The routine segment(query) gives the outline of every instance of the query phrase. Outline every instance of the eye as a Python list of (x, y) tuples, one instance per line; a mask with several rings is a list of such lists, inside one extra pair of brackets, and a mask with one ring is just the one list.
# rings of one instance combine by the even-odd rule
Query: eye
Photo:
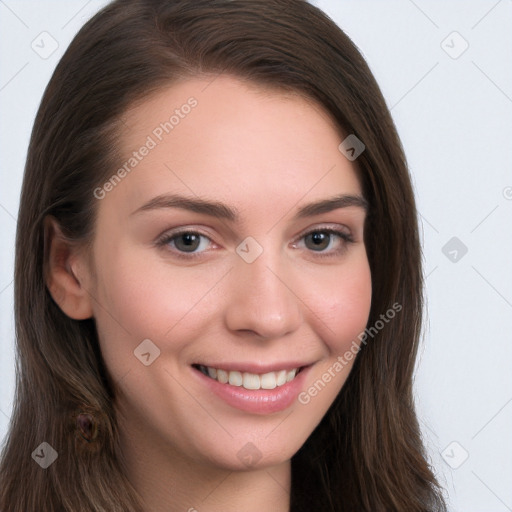
[(156, 242), (157, 246), (166, 246), (175, 252), (180, 256), (187, 254), (193, 255), (204, 252), (208, 245), (211, 239), (205, 235), (194, 231), (184, 231), (176, 233), (166, 233)]
[[(305, 248), (316, 254), (317, 257), (330, 257), (338, 255), (346, 249), (348, 244), (354, 242), (350, 233), (338, 229), (321, 227), (311, 230), (304, 234), (299, 238), (299, 242), (304, 241)], [(214, 242), (207, 236), (199, 232), (191, 230), (185, 230), (178, 232), (169, 232), (162, 235), (156, 242), (157, 247), (164, 247), (173, 252), (176, 256), (185, 258), (198, 257), (208, 250), (209, 244)], [(300, 243), (294, 243), (293, 246), (295, 248), (301, 245)]]
[(330, 228), (317, 228), (302, 235), (300, 240), (304, 239), (304, 246), (313, 252), (319, 253), (318, 256), (334, 256), (339, 254), (346, 249), (347, 244), (354, 242), (353, 238), (350, 233), (341, 230)]

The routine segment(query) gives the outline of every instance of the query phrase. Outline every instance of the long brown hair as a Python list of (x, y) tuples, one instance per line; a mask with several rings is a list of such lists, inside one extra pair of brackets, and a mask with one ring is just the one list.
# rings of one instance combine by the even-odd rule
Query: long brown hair
[[(51, 511), (140, 512), (144, 509), (123, 471), (118, 452), (118, 430), (113, 406), (114, 388), (100, 354), (94, 319), (78, 321), (68, 318), (52, 299), (44, 281), (48, 252), (44, 218), (53, 216), (66, 236), (80, 244), (92, 240), (97, 202), (92, 192), (109, 178), (118, 163), (118, 143), (122, 130), (122, 115), (131, 106), (156, 91), (187, 77), (228, 73), (259, 85), (299, 93), (325, 108), (345, 134), (355, 134), (366, 146), (356, 162), (369, 208), (365, 228), (365, 240), (372, 276), (372, 303), (368, 325), (372, 327), (393, 304), (403, 305), (401, 312), (363, 344), (346, 383), (320, 424), (292, 459), (291, 511), (383, 511), (420, 512), (446, 511), (443, 494), (427, 460), (413, 401), (412, 378), (419, 342), (423, 301), (421, 257), (415, 204), (405, 156), (393, 122), (380, 91), (363, 57), (342, 30), (317, 8), (302, 0), (116, 0), (97, 13), (78, 33), (60, 61), (46, 89), (34, 125), (27, 158), (18, 220), (15, 272), (15, 309), (17, 360), (16, 394), (11, 422), (0, 464), (0, 509), (4, 512)], [(76, 431), (77, 413), (86, 411), (98, 424), (97, 438), (89, 442)], [(58, 453), (57, 461), (44, 470), (34, 462), (32, 453), (45, 441)]]

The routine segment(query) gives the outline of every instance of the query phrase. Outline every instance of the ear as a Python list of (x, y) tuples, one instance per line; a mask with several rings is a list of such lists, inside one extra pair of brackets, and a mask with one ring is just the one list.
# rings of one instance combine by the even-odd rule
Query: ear
[(45, 219), (45, 251), (47, 259), (45, 273), (46, 285), (53, 299), (63, 312), (69, 317), (76, 320), (91, 318), (93, 314), (92, 309), (91, 297), (86, 286), (89, 281), (89, 271), (85, 256), (64, 236), (56, 220), (48, 215)]

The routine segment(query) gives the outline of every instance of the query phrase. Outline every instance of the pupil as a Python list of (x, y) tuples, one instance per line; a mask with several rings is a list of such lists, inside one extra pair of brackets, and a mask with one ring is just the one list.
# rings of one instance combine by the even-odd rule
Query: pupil
[(191, 248), (192, 250), (196, 249), (198, 244), (199, 238), (198, 236), (194, 234), (188, 233), (189, 234), (184, 234), (176, 241), (180, 244), (182, 244), (185, 249), (185, 250), (189, 250), (189, 253)]
[(318, 232), (310, 235), (312, 241), (314, 246), (314, 248), (318, 249), (319, 248), (324, 248), (328, 246), (329, 240), (329, 235), (328, 235), (324, 233)]

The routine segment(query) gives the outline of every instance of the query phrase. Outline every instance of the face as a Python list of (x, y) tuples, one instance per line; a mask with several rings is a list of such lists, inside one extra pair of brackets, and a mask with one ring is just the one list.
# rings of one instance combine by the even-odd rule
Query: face
[(353, 365), (357, 336), (366, 326), (371, 302), (371, 278), (363, 237), (365, 214), (361, 188), (355, 169), (337, 148), (344, 138), (321, 107), (295, 95), (260, 89), (228, 76), (219, 76), (212, 82), (197, 78), (178, 83), (125, 113), (121, 147), (127, 166), (96, 192), (98, 213), (87, 284), (104, 360), (116, 387), (116, 404), (122, 425), (156, 451), (200, 464), (234, 470), (275, 465), (291, 459), (312, 432), (341, 389)]

